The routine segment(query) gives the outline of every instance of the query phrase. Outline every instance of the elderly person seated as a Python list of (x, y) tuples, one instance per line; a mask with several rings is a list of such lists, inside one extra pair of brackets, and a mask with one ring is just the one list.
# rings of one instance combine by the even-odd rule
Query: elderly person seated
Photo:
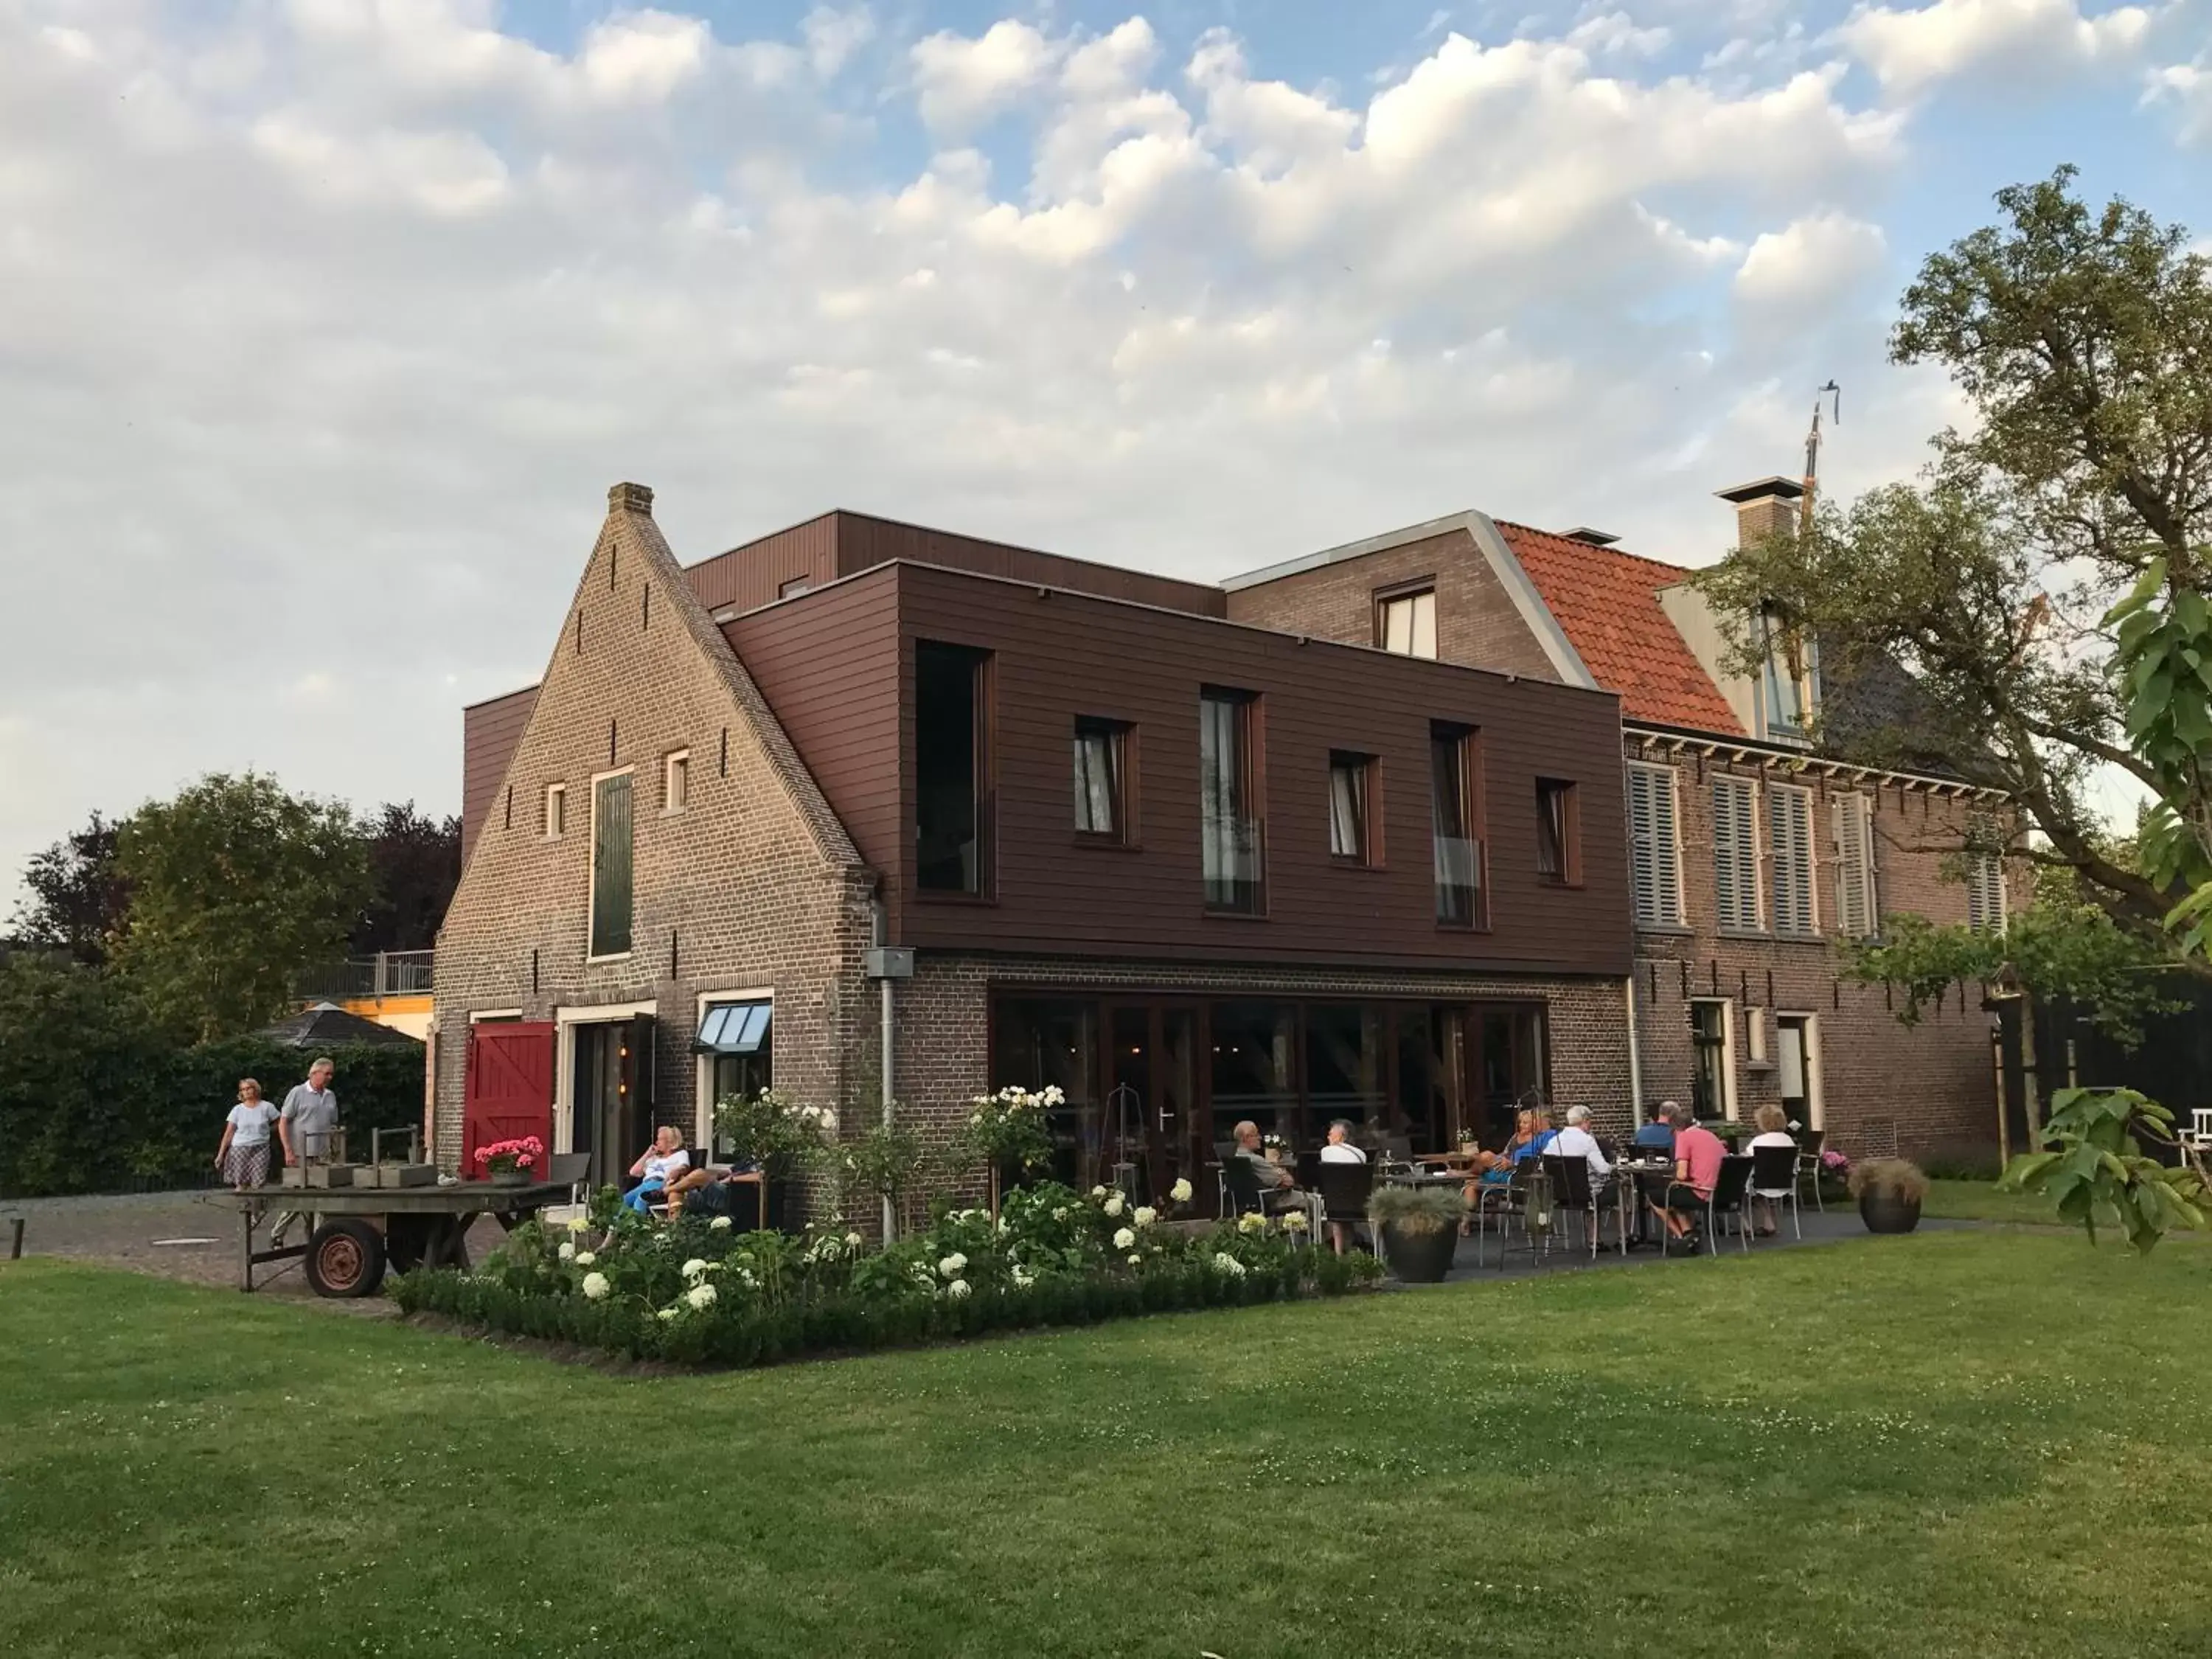
[[(1364, 1165), (1369, 1162), (1367, 1153), (1352, 1141), (1353, 1125), (1347, 1120), (1339, 1119), (1332, 1121), (1328, 1127), (1326, 1141), (1319, 1154), (1321, 1163)], [(1333, 1248), (1339, 1255), (1345, 1255), (1350, 1243), (1351, 1221), (1332, 1218), (1328, 1223)]]
[(1294, 1172), (1288, 1166), (1268, 1160), (1262, 1147), (1261, 1133), (1255, 1122), (1247, 1120), (1237, 1122), (1232, 1131), (1233, 1147), (1231, 1156), (1243, 1160), (1250, 1169), (1262, 1200), (1262, 1208), (1281, 1208), (1279, 1201), (1298, 1194)]
[[(1758, 1133), (1747, 1142), (1745, 1150), (1748, 1152), (1762, 1147), (1788, 1147), (1794, 1151), (1798, 1144), (1790, 1133), (1787, 1115), (1779, 1105), (1770, 1103), (1760, 1105), (1753, 1115)], [(1775, 1237), (1778, 1230), (1778, 1206), (1771, 1199), (1753, 1199), (1754, 1215), (1759, 1218), (1756, 1229), (1757, 1237)]]
[(1662, 1115), (1674, 1130), (1674, 1176), (1667, 1187), (1665, 1202), (1651, 1205), (1674, 1243), (1686, 1243), (1693, 1251), (1697, 1243), (1696, 1224), (1711, 1200), (1727, 1152), (1717, 1136), (1698, 1126), (1693, 1112), (1671, 1101), (1662, 1107)]
[(706, 1164), (684, 1171), (666, 1185), (669, 1217), (684, 1213), (735, 1221), (748, 1188), (754, 1194), (756, 1219), (765, 1226), (765, 1180), (757, 1165), (748, 1163), (736, 1165)]
[(630, 1166), (629, 1175), (639, 1178), (639, 1184), (623, 1197), (623, 1205), (640, 1215), (649, 1214), (651, 1205), (664, 1194), (671, 1182), (690, 1168), (690, 1154), (684, 1149), (683, 1131), (672, 1126), (664, 1126), (656, 1131), (652, 1146)]
[(1653, 1118), (1638, 1127), (1631, 1143), (1638, 1152), (1648, 1154), (1653, 1152), (1671, 1157), (1674, 1145), (1674, 1131), (1669, 1114), (1680, 1109), (1678, 1103), (1669, 1100), (1662, 1102)]
[[(1518, 1168), (1550, 1150), (1557, 1133), (1550, 1127), (1547, 1111), (1540, 1108), (1522, 1108), (1516, 1112), (1515, 1131), (1504, 1149), (1495, 1153), (1478, 1152), (1473, 1164), (1474, 1176), (1463, 1188), (1463, 1195), (1471, 1210), (1480, 1205), (1485, 1189), (1499, 1189), (1510, 1184)], [(1462, 1237), (1472, 1231), (1472, 1222), (1462, 1222)]]
[(1602, 1188), (1612, 1176), (1613, 1165), (1589, 1128), (1592, 1114), (1589, 1106), (1579, 1104), (1571, 1107), (1566, 1113), (1566, 1127), (1555, 1136), (1547, 1150), (1552, 1156), (1583, 1159), (1588, 1164), (1593, 1193)]

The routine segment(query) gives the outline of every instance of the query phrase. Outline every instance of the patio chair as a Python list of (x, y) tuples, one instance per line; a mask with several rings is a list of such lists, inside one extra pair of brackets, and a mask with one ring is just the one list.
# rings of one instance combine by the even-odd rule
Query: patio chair
[(1748, 1197), (1779, 1206), (1787, 1204), (1792, 1222), (1794, 1237), (1802, 1239), (1796, 1170), (1802, 1150), (1796, 1147), (1777, 1145), (1751, 1148)]
[[(1585, 1158), (1545, 1154), (1541, 1158), (1551, 1188), (1553, 1216), (1574, 1215), (1580, 1217), (1590, 1260), (1595, 1262), (1600, 1245), (1603, 1208), (1611, 1194), (1593, 1182), (1591, 1167)], [(1620, 1247), (1626, 1256), (1625, 1229)], [(1551, 1237), (1547, 1235), (1545, 1249), (1548, 1255)]]
[(1825, 1129), (1807, 1129), (1798, 1136), (1798, 1154), (1797, 1182), (1800, 1191), (1808, 1181), (1818, 1210), (1825, 1213), (1825, 1205), (1821, 1194), (1821, 1158), (1825, 1144)]
[(1263, 1210), (1263, 1201), (1255, 1175), (1248, 1160), (1236, 1154), (1233, 1150), (1224, 1155), (1219, 1169), (1224, 1205), (1224, 1218), (1232, 1218)]
[[(1500, 1239), (1499, 1267), (1504, 1268), (1509, 1250), (1508, 1236), (1513, 1218), (1521, 1217), (1525, 1236), (1530, 1172), (1533, 1160), (1516, 1166), (1507, 1182), (1478, 1182), (1474, 1208), (1476, 1227), (1476, 1263), (1480, 1266), (1490, 1224), (1494, 1218)], [(1529, 1237), (1532, 1258), (1535, 1242)]]
[(1237, 1151), (1234, 1141), (1217, 1141), (1215, 1145), (1217, 1161), (1216, 1168), (1218, 1194), (1217, 1217), (1225, 1218), (1232, 1213), (1229, 1206), (1230, 1198), (1226, 1171)]
[(1319, 1167), (1317, 1184), (1323, 1222), (1345, 1224), (1355, 1230), (1365, 1221), (1367, 1206), (1374, 1183), (1374, 1170), (1370, 1164), (1324, 1162)]
[(1713, 1194), (1705, 1207), (1708, 1248), (1717, 1252), (1718, 1231), (1723, 1220), (1733, 1217), (1743, 1251), (1749, 1252), (1749, 1233), (1747, 1199), (1754, 1160), (1748, 1156), (1731, 1154), (1724, 1158)]

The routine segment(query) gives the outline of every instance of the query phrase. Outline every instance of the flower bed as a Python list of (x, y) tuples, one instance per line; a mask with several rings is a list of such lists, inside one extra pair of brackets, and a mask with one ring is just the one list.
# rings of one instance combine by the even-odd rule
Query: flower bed
[(964, 1339), (998, 1330), (1089, 1323), (1148, 1313), (1340, 1293), (1372, 1283), (1382, 1271), (1370, 1257), (1301, 1248), (1294, 1232), (1256, 1216), (1200, 1232), (1164, 1224), (1168, 1218), (1103, 1187), (1086, 1195), (1049, 1183), (1011, 1194), (996, 1221), (984, 1210), (945, 1211), (925, 1233), (877, 1251), (839, 1224), (800, 1233), (742, 1232), (691, 1216), (659, 1225), (619, 1208), (610, 1188), (594, 1202), (592, 1217), (573, 1231), (524, 1224), (472, 1275), (442, 1270), (410, 1273), (393, 1282), (401, 1309), (509, 1334), (586, 1346), (634, 1358), (744, 1366), (811, 1354)]

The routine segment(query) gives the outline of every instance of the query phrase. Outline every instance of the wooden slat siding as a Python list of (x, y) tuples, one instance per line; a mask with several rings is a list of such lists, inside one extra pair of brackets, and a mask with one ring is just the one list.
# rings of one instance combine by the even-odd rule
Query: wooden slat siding
[(886, 568), (724, 623), (722, 632), (753, 678), (864, 859), (879, 871), (895, 871), (905, 849), (899, 832), (902, 818), (899, 783), (901, 672), (894, 573)]
[[(885, 875), (895, 942), (929, 948), (1203, 959), (1625, 974), (1631, 956), (1618, 707), (1610, 696), (1324, 644), (1094, 598), (901, 563), (725, 625), (865, 856)], [(902, 740), (915, 639), (980, 646), (995, 653), (998, 903), (920, 898), (912, 891), (910, 745)], [(1202, 913), (1199, 845), (1197, 701), (1202, 683), (1260, 691), (1270, 918), (1218, 918)], [(1429, 723), (1437, 718), (1481, 727), (1486, 788), (1491, 931), (1438, 930), (1434, 922), (1428, 787)], [(1126, 719), (1137, 726), (1138, 851), (1076, 846), (1073, 825), (1071, 735), (1078, 714)], [(1378, 755), (1383, 870), (1335, 866), (1328, 850), (1327, 756), (1333, 747)], [(1537, 879), (1534, 779), (1540, 775), (1579, 783), (1584, 886), (1561, 890)]]
[(744, 611), (775, 602), (785, 582), (802, 578), (813, 586), (826, 586), (840, 574), (836, 554), (838, 513), (828, 513), (686, 568), (685, 576), (709, 612), (732, 605)]
[[(538, 687), (532, 686), (465, 708), (462, 809), (462, 858), (465, 864), (476, 835), (489, 815), (500, 809), (499, 793), (507, 768), (534, 707)], [(529, 805), (533, 826), (539, 804), (533, 799)]]
[(892, 560), (903, 560), (1036, 583), (1215, 618), (1227, 615), (1228, 595), (1218, 587), (849, 513), (839, 513), (838, 556), (840, 572), (849, 575)]

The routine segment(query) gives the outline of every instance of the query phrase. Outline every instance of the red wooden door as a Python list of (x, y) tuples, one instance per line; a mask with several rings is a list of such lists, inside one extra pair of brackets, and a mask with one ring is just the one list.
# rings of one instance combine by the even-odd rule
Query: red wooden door
[(475, 1164), (476, 1148), (501, 1140), (535, 1135), (551, 1151), (555, 1071), (555, 1024), (539, 1022), (487, 1022), (471, 1026), (465, 1076), (462, 1172), (464, 1178), (477, 1178), (483, 1173)]

